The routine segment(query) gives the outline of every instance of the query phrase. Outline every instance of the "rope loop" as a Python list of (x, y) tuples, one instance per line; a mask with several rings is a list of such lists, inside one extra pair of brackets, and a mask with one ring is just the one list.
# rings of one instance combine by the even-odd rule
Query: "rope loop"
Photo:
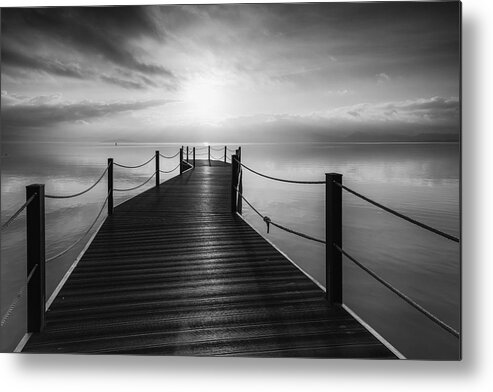
[(152, 161), (154, 158), (155, 160), (155, 155), (153, 155), (150, 159), (143, 163), (139, 165), (133, 166), (125, 165), (114, 162), (113, 164), (116, 166), (124, 168), (133, 169), (142, 167), (146, 165)]
[(65, 199), (72, 198), (83, 195), (91, 190), (103, 179), (109, 168), (109, 166), (107, 166), (96, 182), (88, 188), (82, 191), (75, 194), (69, 195), (55, 195), (45, 194), (46, 199), (47, 198), (54, 199)]
[(170, 159), (174, 158), (178, 156), (180, 152), (178, 151), (177, 153), (171, 156), (167, 156), (160, 153), (159, 155), (163, 158), (166, 159)]
[(287, 183), (302, 184), (326, 184), (326, 182), (324, 181), (303, 181), (284, 179), (279, 178), (266, 175), (258, 172), (252, 169), (245, 165), (239, 160), (235, 158), (233, 159), (240, 165), (249, 171), (259, 176), (276, 181), (281, 182)]

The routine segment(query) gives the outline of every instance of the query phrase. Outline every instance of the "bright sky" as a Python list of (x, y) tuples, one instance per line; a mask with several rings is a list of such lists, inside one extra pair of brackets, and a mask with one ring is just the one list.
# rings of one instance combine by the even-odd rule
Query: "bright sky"
[(457, 138), (459, 131), (460, 30), (459, 3), (432, 2), (428, 3), (360, 3), (152, 6), (101, 8), (2, 9), (2, 127), (4, 140), (47, 140), (192, 142), (213, 141), (298, 141), (399, 139), (427, 135)]

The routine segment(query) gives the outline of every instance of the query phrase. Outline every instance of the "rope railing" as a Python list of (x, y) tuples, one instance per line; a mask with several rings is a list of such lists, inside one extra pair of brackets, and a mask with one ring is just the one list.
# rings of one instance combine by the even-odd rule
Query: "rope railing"
[(176, 167), (168, 171), (159, 170), (160, 173), (164, 174), (168, 174), (176, 170), (180, 167), (180, 165), (179, 163)]
[(2, 231), (8, 227), (22, 212), (29, 204), (33, 201), (37, 194), (35, 193), (34, 193), (10, 218), (2, 225), (1, 230)]
[(224, 149), (224, 147), (215, 148), (211, 146), (211, 148), (210, 146), (211, 151), (223, 151)]
[(443, 237), (458, 243), (460, 242), (459, 238), (453, 236), (416, 220), (396, 211), (377, 202), (351, 189), (336, 181), (334, 181), (335, 184), (345, 190), (361, 199), (382, 209), (402, 219)]
[(165, 159), (171, 159), (177, 157), (180, 153), (180, 151), (177, 152), (177, 153), (171, 156), (167, 156), (160, 153), (159, 152), (160, 157), (164, 158)]
[(216, 157), (211, 154), (210, 157), (211, 159), (221, 161), (224, 159), (224, 155), (220, 157)]
[(151, 162), (151, 161), (155, 159), (155, 155), (153, 155), (150, 159), (143, 163), (142, 164), (133, 166), (120, 164), (116, 162), (112, 163), (116, 166), (124, 168), (133, 169), (142, 167), (146, 165)]
[(431, 313), (413, 300), (409, 297), (397, 289), (391, 284), (379, 276), (377, 274), (361, 263), (336, 244), (332, 244), (338, 251), (371, 276), (386, 287), (397, 295), (421, 313), (434, 322), (443, 329), (456, 337), (460, 337), (460, 333), (452, 327)]
[(300, 237), (320, 243), (325, 244), (326, 242), (317, 238), (311, 236), (306, 234), (289, 228), (272, 221), (270, 217), (261, 213), (247, 200), (243, 194), (239, 192), (239, 191), (235, 186), (235, 189), (238, 193), (241, 198), (251, 207), (253, 211), (259, 215), (267, 225), (267, 233), (271, 232), (270, 231), (270, 224), (282, 230)]
[(63, 251), (57, 254), (46, 259), (47, 263), (59, 258), (71, 250), (76, 246), (87, 236), (94, 226), (100, 217), (105, 207), (109, 197), (111, 193), (111, 190), (106, 197), (96, 217), (93, 221), (89, 227), (80, 238)]
[(249, 171), (253, 173), (262, 177), (280, 182), (288, 183), (301, 184), (324, 184), (327, 182), (323, 181), (309, 181), (291, 180), (274, 177), (266, 175), (252, 169), (241, 162), (235, 158), (233, 159), (240, 165)]
[(109, 168), (109, 166), (107, 166), (97, 181), (88, 188), (82, 191), (75, 194), (67, 195), (55, 195), (45, 194), (45, 197), (51, 199), (67, 199), (77, 197), (82, 195), (88, 192), (94, 188), (103, 179)]
[(134, 187), (128, 188), (113, 188), (114, 191), (120, 192), (131, 191), (139, 188), (143, 186), (149, 182), (156, 174), (156, 172), (154, 172), (145, 182), (141, 184)]
[(0, 323), (0, 327), (4, 327), (5, 326), (16, 307), (20, 299), (21, 299), (25, 292), (27, 288), (29, 283), (38, 267), (37, 263), (32, 269), (29, 274), (24, 285), (22, 287), (18, 292), (15, 297), (11, 304), (4, 315), (1, 319)]
[[(440, 319), (424, 308), (408, 296), (399, 290), (358, 261), (335, 243), (331, 244), (341, 253), (367, 273), (394, 293), (440, 327), (456, 337), (460, 337), (460, 333), (452, 327)], [(270, 225), (274, 226), (284, 231), (306, 239), (326, 245), (326, 241), (319, 239), (276, 223), (268, 216), (263, 214), (251, 204), (249, 200), (239, 191), (237, 187), (233, 187), (237, 193), (245, 202), (267, 225), (267, 232), (268, 234)]]

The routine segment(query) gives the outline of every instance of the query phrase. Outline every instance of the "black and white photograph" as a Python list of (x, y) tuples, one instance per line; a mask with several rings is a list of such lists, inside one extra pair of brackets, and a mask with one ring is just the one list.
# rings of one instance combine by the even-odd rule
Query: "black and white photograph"
[(462, 360), (462, 272), (468, 261), (462, 260), (461, 141), (468, 129), (462, 130), (462, 5), (459, 1), (177, 4), (1, 7), (1, 193), (0, 348), (1, 353), (120, 355), (131, 356), (284, 358), (457, 361)]

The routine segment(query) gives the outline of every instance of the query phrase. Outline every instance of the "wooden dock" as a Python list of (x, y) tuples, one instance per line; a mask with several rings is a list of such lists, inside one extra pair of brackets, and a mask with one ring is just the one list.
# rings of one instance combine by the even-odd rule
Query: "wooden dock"
[(231, 213), (231, 164), (215, 161), (197, 161), (196, 167), (137, 196), (115, 208), (113, 215), (108, 216), (98, 233), (47, 312), (45, 330), (31, 336), (24, 348), (23, 352), (221, 356), (360, 358), (396, 358), (392, 352), (340, 306), (329, 307), (323, 291), (240, 217)]

